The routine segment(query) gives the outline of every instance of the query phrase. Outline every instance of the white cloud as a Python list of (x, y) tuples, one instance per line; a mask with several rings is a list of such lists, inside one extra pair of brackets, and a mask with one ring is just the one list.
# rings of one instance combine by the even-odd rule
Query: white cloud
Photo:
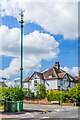
[(18, 58), (16, 58), (11, 61), (13, 62), (11, 62), (9, 67), (3, 70), (2, 71), (2, 76), (5, 78), (10, 79), (14, 76), (15, 78), (17, 74), (18, 76), (20, 72), (19, 73), (20, 69), (20, 59)]
[(78, 76), (78, 67), (74, 67), (70, 68), (66, 67), (63, 68), (62, 66), (61, 69), (62, 69), (68, 73), (73, 76)]
[(60, 34), (64, 35), (65, 40), (67, 38), (75, 39), (77, 37), (78, 31), (78, 4), (78, 0), (75, 1), (77, 2), (70, 2), (66, 0), (61, 0), (65, 2), (59, 2), (59, 1), (57, 2), (54, 0), (50, 2), (50, 1), (45, 2), (46, 1), (44, 0), (44, 2), (41, 2), (39, 0), (36, 2), (35, 0), (35, 2), (31, 0), (22, 1), (20, 0), (5, 0), (5, 3), (4, 0), (1, 3), (1, 14), (3, 15), (7, 15), (17, 17), (19, 16), (19, 13), (21, 8), (25, 10), (24, 15), (24, 19), (25, 21), (34, 22), (36, 23), (51, 33), (56, 34)]
[[(25, 35), (23, 40), (24, 42), (23, 47), (24, 45), (24, 54), (23, 58), (24, 74), (28, 74), (26, 73), (29, 72), (36, 70), (39, 71), (41, 67), (41, 63), (40, 63), (42, 59), (48, 60), (55, 59), (57, 56), (59, 52), (59, 47), (58, 49), (59, 44), (54, 38), (54, 37), (49, 35), (49, 34), (44, 33), (40, 33), (37, 31), (33, 31), (35, 32), (28, 34), (30, 35)], [(17, 28), (10, 29), (7, 27), (2, 25), (0, 28), (0, 39), (2, 42), (2, 53), (0, 53), (2, 55), (11, 56), (15, 58), (11, 61), (10, 66), (2, 71), (1, 70), (3, 77), (5, 77), (10, 78), (14, 76), (19, 75), (20, 71), (20, 30)]]
[(12, 56), (16, 56), (14, 57), (18, 56), (18, 54), (20, 50), (19, 51), (20, 43), (20, 29), (17, 28), (9, 29), (7, 26), (3, 25), (0, 27), (0, 41), (2, 44), (2, 52), (0, 52), (0, 55)]

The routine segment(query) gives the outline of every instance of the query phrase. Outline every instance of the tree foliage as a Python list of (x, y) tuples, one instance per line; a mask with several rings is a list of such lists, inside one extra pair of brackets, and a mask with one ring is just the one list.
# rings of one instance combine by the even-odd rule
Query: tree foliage
[[(51, 91), (47, 93), (47, 97), (48, 101), (59, 101), (60, 103), (61, 99), (61, 91)], [(62, 102), (66, 103), (64, 102), (68, 103), (66, 102), (72, 102), (72, 99), (69, 98), (68, 93), (69, 92), (63, 91), (62, 94)]]
[(36, 92), (36, 96), (37, 98), (41, 98), (41, 99), (46, 97), (46, 89), (45, 84), (40, 83), (42, 84), (37, 83), (35, 90)]
[(25, 97), (34, 98), (34, 92), (33, 92), (29, 89), (27, 88), (22, 89), (24, 90), (26, 94)]
[(69, 89), (68, 93), (69, 97), (70, 97), (76, 101), (76, 102), (80, 102), (80, 83), (77, 83), (73, 88)]
[(25, 93), (22, 89), (22, 88), (17, 87), (13, 88), (14, 87), (10, 88), (6, 88), (2, 87), (2, 94), (1, 92), (2, 96), (2, 100), (6, 101), (4, 100), (13, 101), (19, 101), (24, 99), (25, 95)]
[(48, 101), (60, 101), (60, 93), (61, 95), (60, 91), (56, 92), (58, 91), (51, 91), (47, 93), (47, 97)]
[[(78, 83), (72, 88), (68, 90), (70, 91), (63, 91), (62, 94), (62, 102), (69, 102), (67, 103), (72, 102), (80, 102), (80, 83)], [(61, 92), (59, 91), (51, 91), (47, 93), (47, 99), (50, 101), (60, 101), (61, 97)]]

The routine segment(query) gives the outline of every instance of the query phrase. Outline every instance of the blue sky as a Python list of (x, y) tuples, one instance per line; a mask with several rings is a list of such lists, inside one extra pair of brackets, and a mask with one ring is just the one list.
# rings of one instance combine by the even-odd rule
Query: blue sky
[[(50, 61), (42, 60), (41, 63), (42, 67), (41, 70), (40, 68), (41, 72), (48, 68), (52, 67), (53, 65), (54, 67), (55, 62), (58, 61), (59, 61), (61, 66), (63, 67), (66, 66), (70, 68), (74, 66), (77, 67), (78, 65), (78, 41), (75, 39), (74, 41), (70, 39), (71, 40), (67, 39), (69, 40), (64, 40), (63, 35), (56, 35), (52, 34), (56, 40), (57, 41), (61, 42), (60, 43), (59, 47), (60, 51), (59, 55), (58, 53), (58, 58), (54, 60), (53, 59)], [(40, 32), (46, 33), (50, 34), (50, 33), (45, 31), (42, 27), (34, 23), (28, 23), (26, 22), (24, 26), (24, 35), (26, 35), (33, 32), (33, 31), (38, 30)], [(2, 17), (2, 25), (5, 25), (9, 27), (9, 29), (11, 29), (15, 27), (20, 28), (20, 25), (16, 18), (15, 18), (8, 16), (4, 16), (6, 17)], [(11, 60), (12, 62), (13, 57), (2, 56), (2, 61), (3, 59), (2, 65), (2, 69), (4, 69), (8, 67), (9, 67)]]
[[(24, 36), (27, 36), (27, 35), (31, 36), (34, 32), (34, 31), (38, 31), (40, 33), (35, 33), (38, 34), (43, 33), (43, 35), (49, 35), (50, 39), (52, 39), (54, 38), (57, 43), (59, 43), (59, 45), (55, 49), (60, 51), (55, 54), (57, 54), (56, 57), (51, 57), (50, 59), (44, 58), (45, 57), (40, 58), (39, 62), (37, 63), (36, 59), (34, 62), (35, 63), (36, 61), (36, 65), (33, 65), (33, 67), (28, 68), (29, 70), (25, 70), (25, 75), (24, 73), (23, 80), (26, 76), (30, 76), (35, 70), (42, 72), (47, 69), (55, 65), (55, 62), (59, 61), (60, 63), (60, 65), (63, 69), (64, 70), (68, 72), (72, 72), (70, 74), (74, 76), (78, 75), (77, 74), (77, 71), (75, 70), (78, 66), (78, 42), (77, 37), (73, 36), (72, 38), (70, 37), (76, 33), (75, 30), (72, 29), (76, 27), (72, 27), (71, 29), (71, 25), (69, 29), (68, 25), (68, 30), (65, 24), (70, 24), (69, 21), (65, 23), (65, 21), (62, 25), (62, 28), (57, 30), (57, 24), (53, 23), (55, 22), (50, 23), (47, 27), (46, 23), (42, 23), (38, 20), (40, 19), (36, 20), (31, 18), (33, 21), (33, 22), (26, 20), (26, 16), (25, 18), (24, 31)], [(1, 16), (2, 22), (2, 23), (0, 27), (4, 25), (8, 27), (9, 30), (16, 28), (20, 29), (20, 24), (17, 18), (12, 15), (3, 15), (5, 16)], [(9, 68), (12, 61), (19, 56), (16, 57), (16, 55), (12, 55), (2, 54), (1, 56), (0, 54), (0, 58), (2, 58), (2, 65), (0, 61), (0, 69), (4, 71), (7, 69), (5, 68)], [(18, 66), (18, 74), (12, 75), (12, 78), (10, 75), (10, 79), (14, 79), (15, 78), (20, 77), (20, 71)], [(50, 25), (55, 27), (54, 24), (56, 25), (56, 27), (52, 32), (52, 27), (51, 29)], [(44, 40), (42, 45), (43, 47), (45, 43)], [(69, 36), (72, 31), (72, 34), (69, 38)], [(26, 54), (28, 54), (29, 51), (26, 51)], [(29, 42), (29, 39), (27, 39), (25, 40)], [(37, 53), (36, 56), (35, 55), (34, 59), (37, 57)], [(64, 29), (65, 30), (61, 30), (63, 27)], [(61, 9), (64, 13), (64, 8), (63, 10)], [(17, 34), (13, 37), (17, 36)], [(52, 46), (50, 42), (51, 48)], [(4, 51), (3, 49), (2, 47), (2, 51)], [(7, 34), (4, 35), (7, 36)], [(1, 44), (6, 44), (4, 43), (3, 43)], [(34, 54), (35, 53), (31, 54), (34, 55)], [(2, 73), (5, 74), (5, 73), (6, 72)], [(73, 20), (72, 23), (74, 22)], [(70, 31), (67, 31), (69, 30), (70, 29)], [(15, 64), (15, 66), (14, 69), (16, 66)], [(62, 19), (61, 17), (60, 19)], [(63, 26), (64, 23), (64, 27)], [(66, 29), (64, 28), (66, 27)], [(25, 37), (27, 38), (29, 37)], [(25, 68), (27, 69), (27, 67)], [(74, 67), (74, 71), (73, 69)], [(51, 37), (52, 35), (52, 38)], [(7, 39), (6, 40), (7, 42)], [(53, 47), (54, 49), (54, 46)], [(54, 55), (54, 52), (53, 53)]]

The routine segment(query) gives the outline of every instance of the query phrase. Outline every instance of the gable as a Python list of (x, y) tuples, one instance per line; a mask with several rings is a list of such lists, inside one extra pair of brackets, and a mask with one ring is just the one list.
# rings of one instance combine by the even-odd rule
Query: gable
[(39, 79), (41, 78), (35, 73), (31, 76), (30, 80)]
[(44, 80), (49, 79), (53, 79), (58, 78), (58, 76), (53, 66), (52, 68), (48, 69), (48, 70), (43, 72), (43, 74)]
[(67, 74), (62, 78), (65, 79), (69, 79), (68, 75)]

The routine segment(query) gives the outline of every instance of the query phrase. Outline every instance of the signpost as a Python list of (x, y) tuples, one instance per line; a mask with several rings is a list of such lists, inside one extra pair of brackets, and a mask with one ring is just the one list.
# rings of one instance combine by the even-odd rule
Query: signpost
[(61, 107), (62, 105), (62, 92), (63, 84), (63, 80), (61, 80), (61, 84), (60, 88), (61, 92)]
[(6, 78), (1, 77), (3, 78), (1, 78), (2, 80), (0, 80), (0, 82), (3, 81), (2, 82), (6, 81)]

